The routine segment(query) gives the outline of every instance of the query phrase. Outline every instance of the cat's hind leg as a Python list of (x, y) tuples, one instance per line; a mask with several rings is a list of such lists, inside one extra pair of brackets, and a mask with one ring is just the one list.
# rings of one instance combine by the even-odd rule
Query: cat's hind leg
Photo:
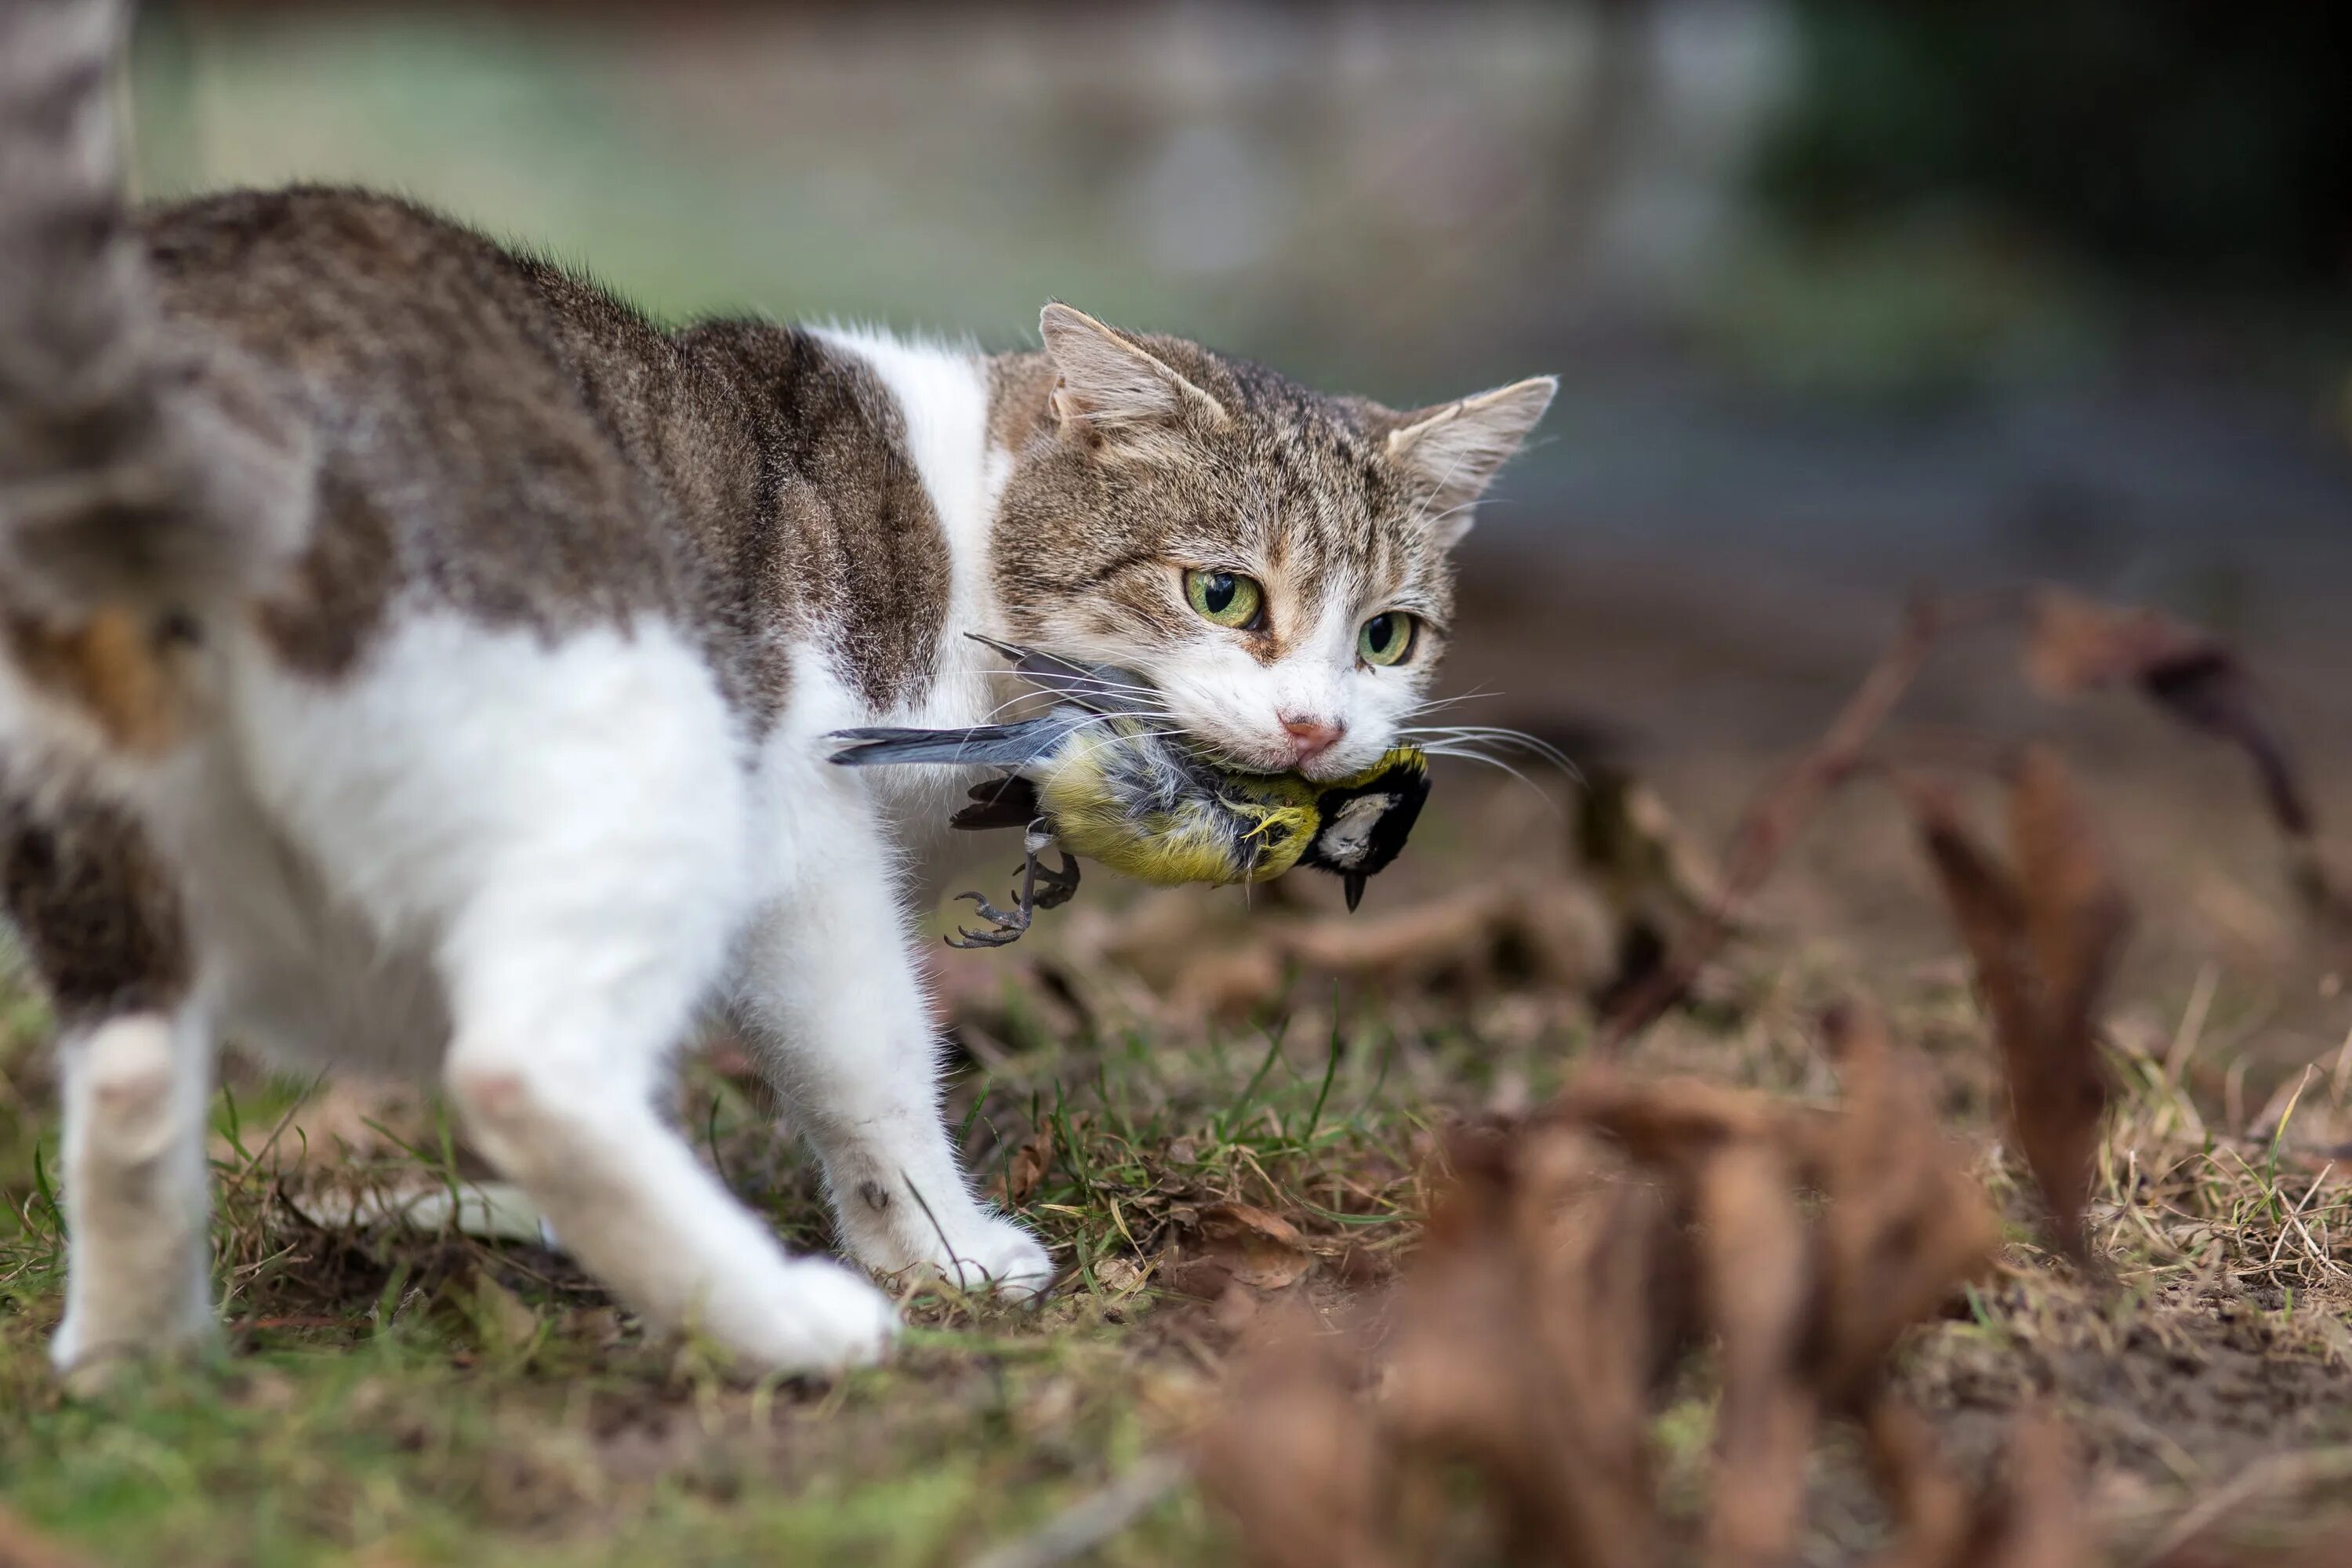
[(192, 1006), (173, 1016), (152, 1012), (128, 1012), (70, 1032), (60, 1044), (64, 1126), (61, 1184), (68, 1241), (66, 1314), (50, 1347), (54, 1363), (79, 1381), (100, 1378), (121, 1361), (173, 1352), (208, 1340), (215, 1325), (210, 1294), (205, 1128), (213, 1053), (209, 1026)]
[(881, 1274), (931, 1271), (961, 1286), (1034, 1298), (1050, 1287), (1055, 1272), (1043, 1246), (1019, 1224), (992, 1213), (973, 1193), (942, 1120), (939, 1050), (896, 887), (896, 866), (873, 805), (854, 780), (817, 775), (792, 792), (800, 819), (789, 889), (762, 913), (742, 954), (736, 1008), (785, 1105), (787, 1117), (819, 1153), (843, 1245), (859, 1262)]

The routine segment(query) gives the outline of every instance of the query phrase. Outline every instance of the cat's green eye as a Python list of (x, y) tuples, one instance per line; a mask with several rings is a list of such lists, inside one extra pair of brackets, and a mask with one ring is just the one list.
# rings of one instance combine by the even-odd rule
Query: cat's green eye
[(1392, 666), (1402, 662), (1412, 651), (1418, 624), (1414, 616), (1404, 612), (1391, 611), (1376, 616), (1366, 621), (1359, 631), (1358, 654), (1369, 664), (1376, 666)]
[(1260, 584), (1251, 577), (1224, 572), (1187, 570), (1183, 578), (1186, 595), (1193, 610), (1213, 625), (1238, 629), (1253, 629), (1262, 623), (1264, 597)]

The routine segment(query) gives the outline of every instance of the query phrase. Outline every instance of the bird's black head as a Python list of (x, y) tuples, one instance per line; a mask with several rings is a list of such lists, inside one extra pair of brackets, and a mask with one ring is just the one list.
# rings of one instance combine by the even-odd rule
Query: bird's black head
[(1318, 831), (1298, 862), (1342, 876), (1350, 911), (1358, 906), (1368, 879), (1387, 866), (1403, 847), (1428, 795), (1430, 784), (1426, 757), (1415, 748), (1393, 748), (1369, 770), (1324, 789), (1317, 797)]

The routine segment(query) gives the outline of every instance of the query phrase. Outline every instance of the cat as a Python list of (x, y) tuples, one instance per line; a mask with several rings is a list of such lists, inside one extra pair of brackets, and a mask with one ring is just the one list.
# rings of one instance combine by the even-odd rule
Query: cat
[(216, 1037), (303, 1068), (407, 1073), (438, 1085), (472, 1143), (530, 1195), (575, 1259), (650, 1323), (697, 1329), (751, 1367), (820, 1371), (874, 1360), (896, 1331), (892, 1300), (850, 1267), (787, 1253), (656, 1111), (661, 1073), (704, 1015), (731, 1017), (820, 1161), (842, 1248), (872, 1274), (922, 1272), (1034, 1298), (1054, 1279), (1038, 1240), (975, 1196), (941, 1117), (940, 1065), (907, 912), (899, 825), (940, 816), (939, 785), (826, 766), (826, 734), (856, 725), (971, 725), (1015, 694), (971, 631), (1143, 673), (1178, 724), (1234, 765), (1337, 779), (1380, 758), (1416, 708), (1450, 630), (1453, 548), (1481, 493), (1550, 401), (1548, 377), (1413, 413), (1317, 392), (1183, 340), (1117, 330), (1058, 302), (1043, 310), (1041, 348), (1002, 353), (872, 332), (723, 320), (660, 327), (584, 279), (394, 197), (329, 187), (221, 194), (137, 215), (121, 205), (107, 84), (120, 18), (97, 0), (22, 0), (0, 8), (0, 769), (7, 904), (60, 1015), (68, 1288), (53, 1357), (67, 1369), (203, 1341), (211, 1330), (203, 1139)]

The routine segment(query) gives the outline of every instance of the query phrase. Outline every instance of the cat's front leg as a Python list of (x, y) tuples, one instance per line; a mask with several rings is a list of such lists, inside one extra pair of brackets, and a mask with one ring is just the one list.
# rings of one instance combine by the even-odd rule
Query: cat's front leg
[(791, 1124), (808, 1138), (822, 1162), (841, 1240), (858, 1263), (887, 1276), (927, 1269), (962, 1286), (1035, 1298), (1051, 1285), (1054, 1270), (1045, 1249), (1024, 1227), (994, 1213), (975, 1196), (941, 1118), (939, 1050), (898, 900), (894, 861), (864, 792), (844, 782), (805, 804), (824, 820), (808, 822), (792, 890), (761, 913), (745, 956), (738, 1011), (785, 1104)]
[(172, 1018), (154, 1012), (127, 1013), (68, 1034), (60, 1044), (64, 1121), (62, 1189), (68, 1240), (67, 1312), (51, 1345), (53, 1362), (78, 1382), (98, 1381), (122, 1360), (164, 1353), (208, 1340), (215, 1328), (209, 1286), (207, 1170), (205, 1141), (213, 1052), (209, 1026), (194, 1008)]

